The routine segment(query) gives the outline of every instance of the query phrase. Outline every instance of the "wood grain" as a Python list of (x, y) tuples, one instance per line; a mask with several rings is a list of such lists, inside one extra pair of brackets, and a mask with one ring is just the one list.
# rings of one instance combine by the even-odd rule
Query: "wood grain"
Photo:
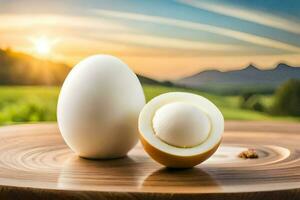
[[(0, 199), (145, 199), (245, 199), (260, 199), (269, 200), (284, 199), (295, 200), (300, 198), (300, 124), (295, 123), (245, 122), (226, 122), (226, 129), (222, 145), (210, 159), (195, 168), (186, 170), (172, 170), (164, 168), (150, 159), (139, 144), (131, 151), (128, 157), (121, 159), (103, 161), (82, 159), (73, 154), (69, 148), (65, 145), (60, 135), (56, 124), (40, 124), (9, 126), (0, 128)], [(259, 159), (246, 160), (238, 157), (239, 153), (248, 148), (255, 148), (259, 155)]]

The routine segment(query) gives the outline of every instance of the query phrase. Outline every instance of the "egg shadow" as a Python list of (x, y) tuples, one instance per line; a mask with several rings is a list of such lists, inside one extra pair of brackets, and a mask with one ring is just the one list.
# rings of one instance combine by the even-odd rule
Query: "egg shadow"
[(100, 160), (82, 158), (75, 155), (72, 155), (65, 160), (59, 174), (57, 188), (68, 189), (74, 189), (74, 187), (80, 189), (103, 188), (108, 186), (115, 187), (130, 186), (134, 186), (138, 185), (138, 180), (145, 175), (143, 171), (143, 163), (136, 160), (127, 156), (118, 159)]
[(207, 172), (200, 168), (175, 169), (171, 168), (162, 168), (160, 169), (155, 171), (149, 175), (145, 178), (142, 184), (142, 188), (147, 189), (148, 187), (151, 188), (155, 187), (172, 188), (191, 187), (195, 188), (196, 187), (200, 189), (202, 187), (212, 187), (216, 188), (220, 186), (219, 185), (217, 181)]

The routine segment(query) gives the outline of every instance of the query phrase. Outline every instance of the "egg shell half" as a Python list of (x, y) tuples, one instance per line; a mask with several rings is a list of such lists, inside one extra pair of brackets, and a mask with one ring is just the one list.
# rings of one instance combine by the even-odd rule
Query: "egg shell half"
[(212, 155), (213, 155), (218, 148), (221, 142), (220, 140), (215, 146), (214, 146), (206, 152), (197, 155), (191, 156), (185, 156), (185, 157), (173, 155), (163, 151), (150, 145), (143, 137), (140, 137), (141, 142), (146, 152), (156, 161), (161, 164), (170, 168), (190, 168), (199, 164), (206, 160)]
[[(142, 143), (145, 150), (154, 160), (167, 167), (174, 168), (189, 168), (201, 163), (207, 159), (216, 151), (220, 144), (222, 139), (222, 134), (224, 130), (224, 119), (222, 114), (218, 108), (209, 100), (201, 96), (195, 94), (182, 92), (171, 92), (160, 95), (154, 98), (145, 105), (139, 116), (139, 130), (141, 143)], [(194, 105), (207, 114), (210, 120), (211, 129), (207, 139), (200, 144), (193, 147), (184, 148), (171, 145), (163, 141), (156, 136), (153, 127), (152, 120), (156, 111), (160, 109), (163, 106), (175, 102), (180, 102)]]

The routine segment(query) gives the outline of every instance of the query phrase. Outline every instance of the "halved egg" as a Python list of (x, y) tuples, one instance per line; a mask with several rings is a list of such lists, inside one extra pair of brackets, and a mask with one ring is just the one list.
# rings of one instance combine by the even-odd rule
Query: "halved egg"
[(154, 98), (144, 106), (139, 116), (139, 123), (138, 121), (141, 142), (146, 152), (156, 161), (165, 166), (175, 168), (185, 168), (192, 167), (202, 162), (211, 156), (217, 149), (221, 142), (222, 136), (224, 129), (224, 119), (222, 114), (220, 111), (212, 102), (205, 98), (196, 94), (180, 92), (173, 92), (163, 94)]

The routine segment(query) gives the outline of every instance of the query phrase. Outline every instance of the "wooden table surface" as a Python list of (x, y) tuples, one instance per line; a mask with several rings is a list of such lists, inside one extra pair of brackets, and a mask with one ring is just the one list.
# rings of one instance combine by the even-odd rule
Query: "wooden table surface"
[[(274, 200), (279, 199), (300, 200), (300, 123), (264, 122), (225, 122), (226, 129), (222, 144), (216, 153), (208, 160), (194, 168), (185, 170), (173, 170), (167, 169), (156, 163), (147, 156), (140, 145), (136, 146), (126, 158), (120, 159), (101, 161), (82, 159), (73, 154), (63, 141), (60, 135), (56, 124), (39, 124), (8, 126), (0, 128), (0, 199), (125, 199), (176, 199), (180, 200), (189, 199), (253, 199)], [(236, 156), (242, 151), (248, 148), (255, 148), (259, 155), (259, 159), (243, 159)]]

